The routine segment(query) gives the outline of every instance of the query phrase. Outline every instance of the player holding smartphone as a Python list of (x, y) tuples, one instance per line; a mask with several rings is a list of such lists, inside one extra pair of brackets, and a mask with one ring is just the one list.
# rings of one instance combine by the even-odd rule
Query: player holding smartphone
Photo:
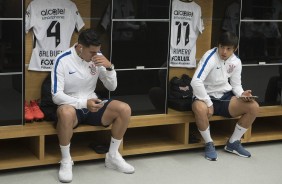
[(103, 105), (107, 102), (109, 101), (107, 100), (102, 100), (99, 102), (96, 103), (102, 105)]
[(238, 98), (246, 102), (250, 102), (250, 101), (258, 99), (258, 96), (239, 96)]
[(58, 116), (57, 129), (62, 159), (60, 163), (59, 178), (60, 182), (71, 182), (73, 177), (72, 172), (73, 163), (70, 151), (70, 144), (73, 133), (73, 129), (82, 124), (87, 124), (95, 126), (102, 126), (107, 127), (111, 125), (111, 137), (109, 151), (105, 156), (105, 167), (125, 173), (134, 173), (135, 169), (123, 159), (118, 150), (129, 123), (131, 114), (131, 109), (128, 104), (117, 100), (107, 99), (104, 101), (100, 100), (95, 92), (98, 79), (102, 81), (103, 85), (110, 91), (114, 91), (117, 86), (117, 80), (116, 73), (111, 63), (105, 56), (101, 54), (101, 44), (95, 32), (91, 29), (85, 29), (80, 34), (78, 38), (78, 42), (70, 48), (57, 56), (55, 62), (54, 67), (51, 74), (52, 78), (52, 100), (59, 106), (57, 112)]
[(241, 77), (242, 65), (241, 60), (233, 53), (236, 51), (238, 44), (238, 37), (234, 34), (230, 32), (223, 32), (219, 38), (218, 46), (206, 52), (199, 62), (198, 66), (194, 74), (191, 84), (193, 88), (194, 97), (193, 98), (192, 109), (195, 115), (196, 124), (205, 142), (205, 158), (212, 161), (217, 161), (217, 153), (214, 146), (213, 139), (211, 138), (210, 131), (209, 119), (213, 114), (228, 117), (240, 117), (236, 125), (233, 133), (226, 143), (225, 150), (228, 152), (236, 154), (243, 157), (251, 157), (251, 155), (241, 144), (240, 140), (243, 135), (252, 124), (258, 114), (259, 106), (252, 96), (252, 90), (243, 90), (241, 83)]

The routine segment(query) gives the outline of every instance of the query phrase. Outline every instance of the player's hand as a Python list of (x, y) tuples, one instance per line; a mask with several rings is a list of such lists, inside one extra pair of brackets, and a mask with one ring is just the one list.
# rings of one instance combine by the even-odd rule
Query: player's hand
[(98, 104), (102, 101), (100, 99), (96, 99), (92, 98), (94, 99), (88, 99), (87, 102), (87, 109), (92, 112), (96, 112), (105, 105), (102, 103), (103, 104)]
[(214, 111), (214, 109), (213, 105), (209, 107), (208, 108), (208, 118), (209, 118), (213, 115)]
[(111, 62), (103, 55), (98, 55), (98, 54), (94, 56), (93, 55), (92, 60), (96, 66), (105, 66), (103, 67), (107, 68), (111, 67)]
[(247, 90), (245, 91), (241, 94), (241, 98), (240, 99), (245, 102), (249, 102), (254, 100), (255, 99), (251, 98), (252, 94), (252, 91), (251, 90)]

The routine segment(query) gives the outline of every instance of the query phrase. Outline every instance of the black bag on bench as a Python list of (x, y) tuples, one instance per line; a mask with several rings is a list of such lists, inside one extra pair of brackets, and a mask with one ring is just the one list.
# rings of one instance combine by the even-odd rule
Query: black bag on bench
[(186, 74), (184, 74), (180, 77), (182, 78), (174, 77), (172, 78), (169, 83), (169, 88), (168, 103), (168, 107), (172, 108), (179, 111), (186, 111), (191, 110), (191, 106), (192, 102), (193, 91), (190, 83), (192, 79)]
[(57, 105), (53, 102), (52, 98), (51, 89), (51, 74), (50, 72), (44, 80), (41, 87), (41, 99), (40, 108), (44, 114), (45, 116), (44, 120), (45, 119), (47, 121), (56, 121), (57, 119), (56, 111), (57, 109)]

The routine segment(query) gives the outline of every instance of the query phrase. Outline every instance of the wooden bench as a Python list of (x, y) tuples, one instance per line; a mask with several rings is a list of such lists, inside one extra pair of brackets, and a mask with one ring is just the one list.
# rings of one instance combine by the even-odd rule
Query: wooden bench
[[(189, 141), (189, 137), (192, 133), (201, 139), (195, 125), (195, 120), (192, 112), (181, 112), (169, 109), (168, 114), (164, 114), (140, 116), (133, 116), (130, 123), (122, 144), (120, 150), (123, 155), (133, 155), (158, 152), (198, 148), (203, 147), (203, 142), (194, 143)], [(0, 166), (0, 170), (7, 169), (59, 163), (60, 155), (56, 131), (51, 122), (42, 122), (28, 123), (23, 126), (14, 126), (0, 127), (0, 142), (1, 150), (0, 155), (1, 159)], [(242, 140), (244, 143), (275, 140), (282, 140), (282, 106), (271, 106), (267, 107), (260, 107), (259, 115), (252, 127), (247, 132)], [(71, 153), (74, 160), (77, 161), (99, 159), (104, 158), (105, 154), (96, 154), (89, 146), (90, 143), (97, 142), (97, 144), (106, 144), (109, 142), (111, 126), (107, 128), (101, 127), (97, 127), (86, 125), (81, 125), (76, 129), (72, 140)], [(233, 131), (237, 118), (230, 119), (214, 115), (211, 119), (211, 132), (216, 146), (224, 145), (230, 135)]]

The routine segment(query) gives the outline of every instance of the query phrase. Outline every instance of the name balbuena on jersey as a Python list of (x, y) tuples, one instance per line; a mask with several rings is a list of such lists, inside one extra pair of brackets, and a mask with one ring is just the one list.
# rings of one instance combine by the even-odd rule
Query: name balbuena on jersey
[(201, 17), (201, 7), (194, 2), (182, 2), (179, 0), (173, 0), (172, 4), (171, 27), (171, 34), (170, 57), (170, 66), (175, 67), (181, 67), (192, 68), (196, 67), (196, 41), (200, 32), (201, 34), (204, 28), (203, 21)]
[(71, 37), (75, 28), (79, 31), (84, 25), (84, 23), (80, 15), (76, 6), (72, 1), (68, 0), (33, 0), (28, 6), (26, 13), (26, 17), (25, 28), (26, 34), (33, 27), (34, 38), (33, 42), (34, 45), (30, 62), (28, 70), (43, 71), (51, 71), (53, 67), (55, 57), (63, 51), (69, 48), (70, 44)]

